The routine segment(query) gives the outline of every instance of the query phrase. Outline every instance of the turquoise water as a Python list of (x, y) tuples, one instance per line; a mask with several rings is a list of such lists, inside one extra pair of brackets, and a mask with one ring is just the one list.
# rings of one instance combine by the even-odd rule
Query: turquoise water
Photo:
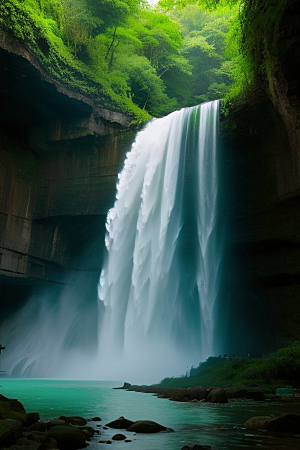
[[(248, 419), (256, 415), (277, 415), (285, 412), (285, 405), (245, 401), (236, 401), (218, 405), (202, 403), (180, 403), (158, 398), (149, 394), (131, 392), (111, 389), (122, 384), (117, 382), (81, 381), (74, 381), (35, 379), (12, 379), (2, 378), (0, 382), (1, 386), (0, 393), (10, 398), (16, 398), (22, 402), (27, 412), (39, 411), (41, 418), (59, 417), (61, 415), (77, 415), (87, 418), (100, 416), (103, 421), (89, 423), (96, 428), (99, 424), (104, 425), (108, 422), (122, 416), (132, 420), (152, 420), (174, 429), (175, 433), (165, 433), (138, 435), (122, 431), (132, 442), (112, 442), (108, 449), (115, 450), (121, 450), (125, 448), (131, 450), (180, 450), (185, 445), (190, 445), (197, 443), (204, 445), (211, 445), (213, 450), (229, 450), (245, 448), (256, 448), (296, 450), (300, 448), (300, 439), (275, 439), (265, 434), (254, 435), (243, 427), (243, 423)], [(110, 429), (104, 430), (98, 427), (102, 434), (93, 439), (88, 448), (94, 450), (106, 448), (106, 444), (99, 444), (100, 440), (110, 439), (119, 431)], [(288, 411), (299, 413), (299, 405), (290, 406)]]

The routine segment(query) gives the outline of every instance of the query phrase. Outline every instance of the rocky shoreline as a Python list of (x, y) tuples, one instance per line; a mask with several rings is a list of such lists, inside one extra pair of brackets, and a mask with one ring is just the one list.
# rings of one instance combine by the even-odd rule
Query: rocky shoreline
[[(39, 413), (34, 412), (28, 413), (18, 400), (7, 398), (0, 394), (0, 449), (5, 450), (75, 450), (87, 447), (91, 440), (100, 444), (110, 444), (114, 441), (131, 442), (135, 433), (144, 433), (173, 432), (173, 430), (155, 422), (147, 420), (132, 421), (121, 417), (102, 426), (100, 416), (88, 419), (76, 416), (61, 416), (57, 418), (41, 419)], [(300, 405), (299, 397), (294, 396), (284, 397), (256, 388), (247, 389), (241, 388), (230, 388), (226, 389), (215, 387), (205, 387), (201, 386), (190, 388), (164, 388), (157, 386), (133, 386), (125, 382), (122, 387), (114, 389), (124, 389), (130, 391), (149, 393), (158, 397), (180, 402), (196, 402), (227, 403), (238, 399), (262, 402), (279, 400), (287, 404), (292, 402)], [(275, 436), (296, 438), (300, 440), (300, 415), (287, 413), (276, 417), (266, 416), (256, 416), (251, 418), (244, 423), (244, 427), (255, 432), (264, 431)], [(192, 444), (192, 447), (184, 446), (181, 450), (202, 450), (213, 449), (208, 445)], [(111, 436), (107, 440), (107, 430), (111, 430)], [(118, 430), (115, 434), (112, 430)]]
[(98, 417), (87, 419), (77, 416), (61, 416), (57, 418), (45, 419), (40, 419), (40, 414), (35, 412), (29, 413), (26, 412), (24, 406), (17, 399), (10, 399), (0, 394), (0, 448), (3, 450), (75, 450), (87, 447), (91, 439), (99, 437), (99, 444), (111, 444), (112, 440), (119, 441), (132, 442), (124, 434), (120, 433), (115, 434), (108, 440), (101, 440), (102, 431), (110, 429), (115, 430), (126, 430), (133, 435), (139, 433), (145, 433), (172, 432), (175, 431), (153, 421), (147, 420), (132, 421), (121, 417), (103, 426), (100, 423), (102, 418)]
[[(148, 393), (158, 396), (160, 398), (167, 398), (172, 401), (183, 402), (194, 402), (198, 401), (202, 402), (221, 403), (226, 403), (232, 399), (245, 399), (258, 401), (275, 400), (280, 398), (270, 391), (264, 391), (259, 388), (251, 388), (247, 389), (243, 388), (228, 388), (224, 389), (219, 387), (207, 387), (201, 386), (185, 388), (166, 388), (155, 385), (148, 386), (146, 385), (138, 386), (140, 385), (132, 385), (129, 383), (125, 382), (123, 386), (115, 389), (124, 389), (130, 391)], [(295, 396), (291, 400), (296, 401)]]

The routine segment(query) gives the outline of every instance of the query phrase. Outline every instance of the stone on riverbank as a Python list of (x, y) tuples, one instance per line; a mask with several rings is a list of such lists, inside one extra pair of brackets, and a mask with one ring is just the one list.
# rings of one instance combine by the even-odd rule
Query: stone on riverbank
[(254, 416), (245, 422), (244, 425), (246, 428), (257, 429), (261, 429), (261, 430), (265, 429), (265, 423), (271, 418), (268, 416)]
[(128, 429), (127, 427), (127, 431), (139, 433), (155, 433), (163, 431), (175, 431), (170, 428), (167, 428), (153, 421), (142, 420), (134, 422)]
[(59, 425), (53, 427), (48, 431), (48, 435), (57, 441), (60, 450), (75, 450), (80, 449), (86, 447), (86, 440), (83, 432), (79, 429), (69, 424)]
[(0, 448), (10, 450), (51, 450), (55, 449), (64, 450), (75, 450), (83, 448), (87, 446), (87, 440), (90, 440), (93, 435), (97, 433), (92, 427), (86, 426), (87, 420), (78, 416), (62, 416), (58, 418), (40, 420), (39, 413), (27, 413), (21, 403), (17, 400), (12, 400), (7, 398), (0, 394)]
[(228, 399), (250, 399), (258, 401), (264, 401), (265, 399), (265, 395), (261, 389), (254, 389), (234, 388), (226, 388), (225, 391)]
[(272, 418), (266, 422), (265, 427), (266, 431), (279, 432), (283, 432), (287, 433), (300, 434), (300, 415), (292, 414), (285, 414), (274, 418)]
[(119, 433), (119, 434), (114, 435), (112, 438), (112, 440), (116, 440), (118, 441), (125, 440), (126, 438), (126, 436), (122, 434)]
[(179, 402), (186, 402), (191, 400), (188, 395), (186, 391), (187, 390), (179, 390), (173, 394), (169, 399), (169, 400)]
[(62, 420), (67, 423), (70, 424), (77, 426), (84, 426), (87, 424), (87, 420), (81, 417), (77, 416), (60, 416), (59, 419)]
[(225, 390), (220, 388), (215, 388), (210, 391), (206, 399), (207, 402), (216, 403), (227, 403), (228, 401), (228, 399)]
[[(139, 386), (133, 385), (127, 390), (138, 392), (150, 393), (156, 395), (160, 398), (168, 398), (172, 401), (182, 402), (199, 401), (211, 401), (212, 396), (215, 396), (216, 393), (210, 395), (210, 400), (208, 399), (208, 395), (214, 390), (222, 390), (218, 387), (207, 387), (201, 386), (185, 388), (163, 388), (159, 386)], [(250, 388), (246, 389), (237, 387), (238, 388), (228, 388), (224, 390), (226, 395), (227, 399), (233, 399), (237, 398), (242, 399), (249, 399), (259, 401), (264, 401), (266, 397), (263, 391), (258, 388)], [(219, 392), (218, 397), (223, 399), (220, 401), (212, 401), (217, 403), (226, 403), (225, 396), (222, 392), (222, 398)]]
[(14, 434), (16, 438), (20, 437), (24, 428), (24, 424), (20, 421), (12, 419), (8, 419), (4, 420), (1, 420), (0, 423), (1, 426), (12, 431)]
[(193, 447), (189, 446), (185, 446), (180, 450), (212, 450), (212, 447), (208, 445), (206, 445), (194, 444)]
[(134, 422), (125, 418), (122, 415), (121, 417), (105, 425), (108, 427), (116, 429), (128, 429), (132, 424), (133, 426)]
[(272, 432), (274, 432), (300, 434), (300, 415), (292, 414), (285, 414), (280, 416), (273, 418), (266, 416), (257, 416), (252, 418), (245, 422), (244, 427), (249, 428), (260, 429)]

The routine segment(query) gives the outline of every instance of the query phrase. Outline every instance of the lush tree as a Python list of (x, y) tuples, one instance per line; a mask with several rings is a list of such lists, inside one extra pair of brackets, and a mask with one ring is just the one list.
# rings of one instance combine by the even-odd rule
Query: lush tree
[(188, 63), (190, 68), (190, 76), (185, 78), (183, 82), (181, 75), (180, 83), (185, 85), (184, 91), (180, 89), (184, 97), (178, 92), (174, 95), (183, 100), (182, 106), (187, 105), (192, 105), (201, 101), (205, 101), (223, 97), (227, 94), (231, 80), (230, 66), (225, 56), (226, 38), (229, 28), (228, 23), (231, 17), (236, 14), (237, 8), (232, 8), (228, 6), (208, 9), (204, 2), (197, 2), (190, 3), (184, 7), (174, 8), (167, 13), (180, 24), (180, 28), (183, 38), (183, 42), (180, 53)]
[[(25, 41), (38, 57), (41, 63), (52, 76), (78, 89), (121, 108), (138, 111), (147, 111), (154, 115), (159, 116), (179, 107), (187, 106), (206, 100), (225, 96), (233, 75), (236, 80), (239, 66), (237, 49), (241, 32), (230, 18), (237, 9), (233, 9), (229, 6), (237, 1), (181, 0), (160, 0), (158, 7), (152, 7), (144, 1), (131, 0), (3, 0), (0, 6), (0, 25)], [(224, 50), (229, 28), (229, 34), (236, 40), (228, 46), (227, 54)]]
[(116, 26), (109, 29), (103, 34), (99, 34), (95, 40), (97, 51), (94, 56), (98, 63), (102, 60), (109, 71), (115, 73), (120, 71), (128, 84), (130, 97), (140, 107), (157, 116), (167, 113), (178, 106), (176, 89), (172, 90), (170, 86), (176, 84), (177, 79), (189, 73), (190, 67), (186, 60), (180, 53), (182, 38), (178, 28), (178, 24), (163, 14), (147, 10), (143, 10), (138, 14), (130, 16), (124, 26)]

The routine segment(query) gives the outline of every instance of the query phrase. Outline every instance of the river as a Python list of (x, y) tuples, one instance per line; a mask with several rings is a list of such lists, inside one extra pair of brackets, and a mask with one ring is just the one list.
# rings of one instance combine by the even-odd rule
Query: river
[(278, 415), (288, 412), (299, 413), (299, 404), (287, 404), (283, 402), (277, 402), (231, 401), (227, 404), (195, 403), (180, 403), (158, 398), (154, 395), (112, 389), (124, 383), (118, 382), (84, 381), (76, 381), (41, 379), (17, 379), (1, 378), (1, 384), (0, 393), (10, 398), (16, 398), (22, 402), (27, 412), (39, 412), (41, 418), (50, 418), (62, 415), (78, 415), (86, 418), (101, 417), (101, 422), (89, 422), (92, 426), (101, 431), (101, 435), (94, 437), (88, 448), (92, 450), (101, 450), (108, 445), (98, 442), (109, 440), (120, 431), (111, 429), (103, 430), (102, 426), (118, 417), (123, 416), (131, 420), (152, 420), (158, 422), (167, 427), (173, 428), (175, 432), (136, 435), (125, 430), (121, 432), (132, 442), (116, 441), (109, 445), (110, 450), (179, 450), (185, 445), (192, 445), (196, 443), (211, 446), (213, 450), (229, 450), (251, 448), (300, 450), (300, 439), (292, 438), (273, 437), (265, 433), (254, 433), (242, 426), (246, 420), (257, 415)]

